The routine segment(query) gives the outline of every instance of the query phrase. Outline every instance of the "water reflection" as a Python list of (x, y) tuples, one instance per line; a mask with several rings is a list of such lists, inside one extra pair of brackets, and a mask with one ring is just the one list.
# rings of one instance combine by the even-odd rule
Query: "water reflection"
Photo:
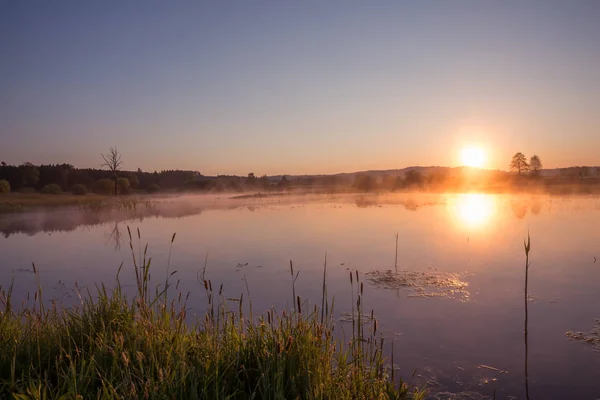
[(497, 206), (496, 199), (494, 195), (474, 193), (460, 194), (448, 202), (450, 210), (460, 224), (468, 228), (478, 228), (489, 223), (492, 218), (496, 213)]
[[(117, 224), (123, 222), (136, 221), (141, 222), (146, 218), (180, 218), (199, 214), (209, 208), (204, 206), (186, 207), (176, 203), (166, 203), (156, 207), (131, 210), (116, 210), (90, 211), (78, 209), (66, 209), (47, 211), (38, 211), (20, 214), (0, 215), (0, 232), (6, 239), (15, 234), (24, 234), (32, 236), (40, 232), (68, 232), (83, 227), (91, 227), (108, 223)], [(115, 235), (120, 234), (116, 225), (108, 235), (109, 239), (115, 240)]]
[(107, 240), (104, 246), (108, 246), (109, 243), (112, 243), (115, 251), (120, 251), (121, 247), (122, 239), (122, 233), (120, 229), (119, 222), (115, 222), (113, 228), (111, 228), (107, 235)]
[[(317, 198), (311, 203), (299, 197), (284, 203), (247, 200), (227, 204), (238, 208), (226, 212), (213, 204), (206, 205), (168, 199), (170, 204), (135, 213), (110, 212), (98, 214), (56, 212), (0, 216), (0, 233), (24, 232), (0, 241), (2, 260), (0, 284), (11, 282), (13, 270), (16, 274), (15, 293), (26, 294), (36, 284), (32, 274), (17, 272), (34, 262), (43, 270), (42, 286), (52, 288), (58, 279), (66, 279), (68, 288), (76, 281), (88, 287), (113, 279), (119, 265), (124, 262), (123, 283), (136, 290), (126, 224), (143, 231), (142, 247), (148, 242), (156, 274), (162, 276), (168, 262), (168, 239), (177, 231), (173, 265), (179, 270), (181, 292), (191, 292), (190, 303), (197, 310), (203, 310), (207, 300), (197, 286), (197, 278), (223, 283), (228, 297), (252, 291), (254, 310), (291, 309), (288, 261), (294, 259), (297, 293), (321, 304), (322, 253), (328, 251), (328, 291), (335, 295), (338, 314), (347, 313), (353, 305), (346, 267), (364, 275), (365, 305), (379, 313), (382, 332), (401, 347), (403, 354), (400, 375), (429, 382), (435, 377), (437, 391), (483, 391), (490, 396), (494, 385), (498, 388), (497, 399), (505, 399), (517, 393), (522, 400), (530, 390), (532, 398), (595, 398), (600, 367), (594, 348), (568, 342), (563, 335), (569, 329), (589, 329), (590, 319), (597, 316), (599, 265), (591, 259), (599, 253), (600, 198), (464, 194), (464, 195), (401, 194), (364, 196), (369, 208), (355, 205), (356, 195)], [(535, 278), (530, 289), (540, 298), (528, 323), (527, 345), (532, 342), (532, 353), (524, 348), (524, 282), (522, 237), (530, 227), (536, 243)], [(512, 214), (511, 203), (527, 205), (527, 214), (522, 221)], [(76, 232), (28, 237), (24, 234), (47, 230), (69, 230), (78, 227)], [(525, 389), (524, 360), (527, 356), (527, 385)], [(415, 367), (424, 378), (411, 377)], [(189, 215), (179, 220), (164, 218)], [(395, 261), (395, 234), (398, 245)], [(120, 243), (121, 251), (113, 251)], [(199, 215), (190, 214), (207, 209)]]
[(528, 210), (528, 206), (523, 201), (519, 200), (516, 200), (511, 202), (511, 208), (514, 216), (518, 219), (523, 219), (527, 214)]

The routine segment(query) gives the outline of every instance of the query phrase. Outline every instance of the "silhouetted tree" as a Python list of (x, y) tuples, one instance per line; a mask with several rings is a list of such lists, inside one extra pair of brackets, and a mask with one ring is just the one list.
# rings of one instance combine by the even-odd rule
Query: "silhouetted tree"
[(373, 177), (369, 175), (364, 174), (360, 174), (355, 177), (353, 186), (358, 190), (362, 192), (368, 192), (374, 189), (375, 187), (375, 183), (376, 183)]
[(381, 178), (381, 187), (386, 190), (392, 191), (396, 189), (397, 187), (397, 182), (396, 178), (390, 175), (384, 174)]
[(409, 170), (405, 175), (405, 183), (407, 186), (420, 185), (422, 184), (423, 180), (422, 174), (419, 171), (415, 170)]
[(254, 173), (253, 174), (252, 172), (247, 175), (246, 184), (250, 186), (254, 186), (256, 183), (257, 179)]
[(280, 188), (285, 189), (289, 188), (290, 184), (290, 183), (287, 177), (284, 174), (281, 179), (279, 183), (278, 184)]
[(590, 176), (590, 168), (587, 166), (583, 166), (578, 168), (578, 173), (579, 177), (586, 177)]
[(20, 166), (22, 182), (22, 185), (26, 187), (33, 186), (38, 182), (40, 174), (38, 168), (29, 162), (25, 162)]
[(111, 172), (113, 176), (114, 186), (114, 195), (116, 196), (118, 193), (117, 177), (118, 179), (117, 173), (121, 168), (122, 165), (121, 156), (116, 147), (110, 147), (108, 155), (101, 154), (104, 161), (101, 165), (101, 167), (107, 167), (110, 172)]
[(539, 156), (537, 155), (533, 155), (530, 159), (529, 167), (533, 175), (538, 175), (539, 173), (542, 169), (543, 168), (541, 160)]
[(267, 175), (264, 175), (260, 177), (259, 180), (260, 185), (265, 189), (267, 189), (270, 187), (270, 183), (268, 178)]
[(529, 169), (529, 165), (524, 154), (520, 152), (517, 152), (513, 157), (510, 166), (510, 170), (518, 172), (520, 176), (522, 172), (530, 170)]

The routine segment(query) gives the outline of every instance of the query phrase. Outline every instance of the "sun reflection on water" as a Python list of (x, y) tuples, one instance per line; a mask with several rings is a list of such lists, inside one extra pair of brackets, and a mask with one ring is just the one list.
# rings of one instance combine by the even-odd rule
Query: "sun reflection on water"
[(479, 228), (487, 225), (496, 213), (497, 206), (495, 196), (486, 194), (474, 193), (461, 194), (451, 199), (448, 204), (451, 212), (459, 223), (465, 227), (470, 228)]

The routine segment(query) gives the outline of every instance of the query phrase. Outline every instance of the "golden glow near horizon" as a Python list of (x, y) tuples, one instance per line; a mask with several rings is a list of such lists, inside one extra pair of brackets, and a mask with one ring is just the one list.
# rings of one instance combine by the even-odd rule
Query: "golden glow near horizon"
[(478, 228), (484, 226), (490, 221), (496, 212), (496, 203), (494, 195), (475, 193), (468, 193), (466, 194), (461, 194), (453, 198), (448, 202), (450, 211), (461, 226), (468, 228)]
[(487, 156), (485, 152), (481, 147), (470, 146), (462, 149), (460, 156), (460, 160), (462, 165), (464, 166), (480, 168), (484, 166), (487, 162)]

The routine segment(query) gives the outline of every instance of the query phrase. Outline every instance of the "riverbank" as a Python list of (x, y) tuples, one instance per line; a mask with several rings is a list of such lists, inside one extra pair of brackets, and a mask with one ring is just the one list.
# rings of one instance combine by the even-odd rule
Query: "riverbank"
[(93, 194), (89, 194), (80, 196), (66, 193), (62, 194), (20, 193), (8, 193), (0, 195), (0, 213), (10, 213), (28, 211), (44, 208), (50, 208), (89, 205), (97, 205), (111, 200), (111, 196), (106, 196)]

